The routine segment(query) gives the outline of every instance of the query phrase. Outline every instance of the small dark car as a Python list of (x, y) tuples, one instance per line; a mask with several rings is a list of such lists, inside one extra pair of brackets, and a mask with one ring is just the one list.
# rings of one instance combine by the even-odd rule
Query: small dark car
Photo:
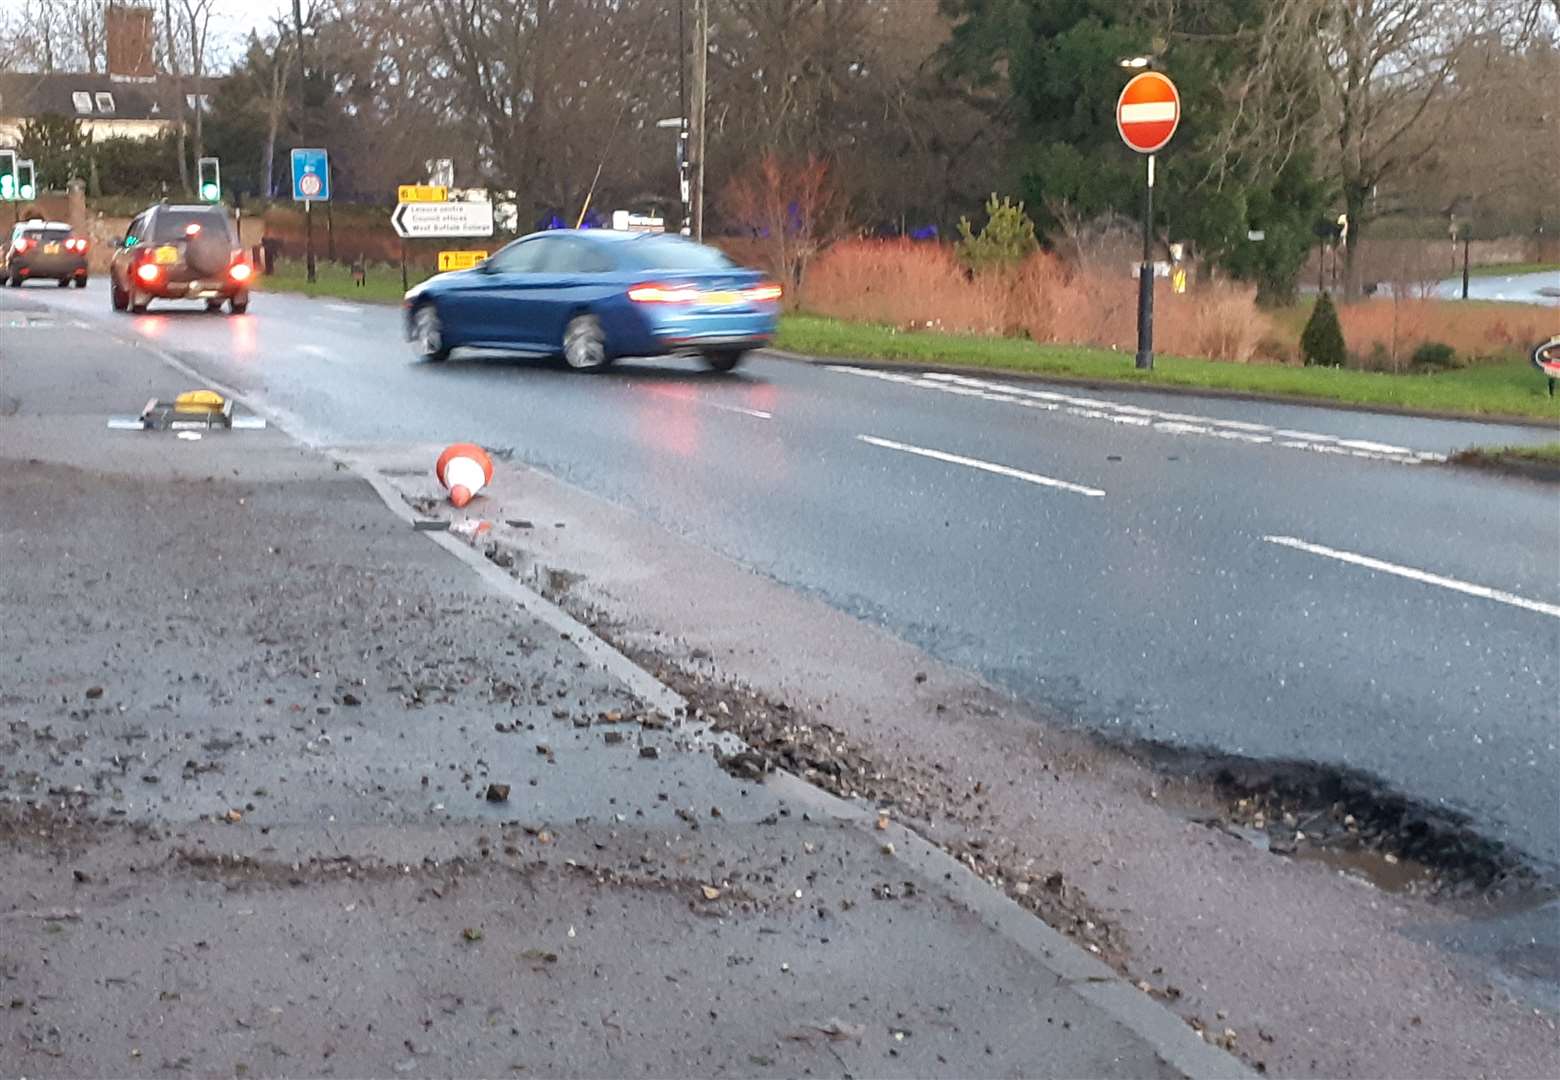
[(114, 311), (144, 312), (152, 299), (204, 300), (208, 311), (219, 311), (225, 302), (234, 315), (247, 311), (253, 267), (240, 246), (239, 238), (225, 210), (218, 206), (157, 204), (143, 211), (131, 223), (123, 239), (115, 241), (116, 250), (110, 265), (111, 300)]
[(85, 287), (88, 279), (87, 251), (89, 245), (87, 239), (76, 235), (67, 223), (33, 219), (17, 223), (13, 229), (4, 253), (4, 262), (0, 269), (0, 276), (14, 288), (33, 280), (53, 280), (61, 288), (73, 283), (78, 287)]

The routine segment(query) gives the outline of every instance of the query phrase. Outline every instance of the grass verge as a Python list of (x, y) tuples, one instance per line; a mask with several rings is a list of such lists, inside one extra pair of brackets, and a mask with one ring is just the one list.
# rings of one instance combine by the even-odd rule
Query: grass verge
[(1338, 369), (1247, 365), (1169, 356), (1156, 357), (1155, 368), (1147, 373), (1135, 370), (1131, 353), (1085, 347), (1042, 345), (1020, 339), (899, 331), (894, 328), (793, 314), (782, 321), (777, 347), (807, 355), (992, 369), (1084, 380), (1155, 386), (1200, 388), (1282, 399), (1301, 399), (1430, 414), (1560, 420), (1560, 399), (1549, 399), (1544, 378), (1525, 359), (1486, 363), (1434, 375), (1398, 375)]
[[(1560, 276), (1560, 263), (1518, 263), (1514, 264), (1498, 264), (1470, 267), (1470, 277), (1501, 277), (1515, 275), (1542, 273), (1554, 273)], [(1459, 276), (1455, 273), (1449, 276), (1453, 278)]]
[[(364, 286), (357, 286), (353, 281), (348, 264), (318, 260), (316, 266), (316, 283), (307, 282), (305, 264), (297, 260), (286, 260), (278, 263), (274, 274), (259, 277), (259, 291), (290, 292), (316, 297), (337, 298), (372, 303), (399, 304), (404, 294), (399, 267), (386, 264), (372, 264), (367, 267)], [(408, 285), (414, 285), (428, 277), (426, 272), (409, 270)]]

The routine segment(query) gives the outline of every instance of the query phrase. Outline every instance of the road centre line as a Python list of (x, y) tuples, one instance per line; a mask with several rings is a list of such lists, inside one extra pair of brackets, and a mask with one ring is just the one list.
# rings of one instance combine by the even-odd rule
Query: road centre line
[(1353, 553), (1306, 542), (1293, 537), (1268, 535), (1262, 538), (1267, 542), (1435, 586), (1495, 601), (1560, 619), (1560, 606), (1533, 600), (1510, 593)]
[(948, 463), (960, 465), (1042, 486), (1050, 487), (1092, 497), (1102, 497), (1106, 494), (1103, 490), (1092, 488), (1002, 465), (931, 449), (924, 448), (863, 434), (857, 434), (858, 440), (874, 446), (899, 451)]
[(754, 418), (765, 420), (773, 420), (773, 414), (769, 412), (705, 399), (689, 394), (678, 394), (665, 389), (650, 391), (655, 396), (662, 397), (744, 415)]

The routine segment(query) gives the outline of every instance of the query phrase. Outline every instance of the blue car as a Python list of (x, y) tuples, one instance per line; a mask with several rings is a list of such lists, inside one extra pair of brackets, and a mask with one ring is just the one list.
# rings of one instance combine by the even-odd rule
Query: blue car
[(417, 353), (427, 361), (439, 362), (461, 347), (505, 350), (535, 356), (562, 356), (571, 368), (598, 371), (622, 356), (697, 355), (719, 372), (735, 369), (747, 351), (767, 344), (776, 332), (782, 289), (759, 272), (740, 268), (716, 250), (676, 236), (588, 230), (556, 230), (526, 236), (502, 248), (474, 269), (441, 274), (411, 289), (404, 298), (406, 332)]

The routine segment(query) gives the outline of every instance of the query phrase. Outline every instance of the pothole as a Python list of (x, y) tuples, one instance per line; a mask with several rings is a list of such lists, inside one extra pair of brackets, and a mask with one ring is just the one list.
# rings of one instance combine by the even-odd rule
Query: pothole
[(1199, 819), (1278, 855), (1320, 863), (1389, 891), (1441, 897), (1527, 895), (1542, 884), (1538, 872), (1503, 844), (1479, 833), (1466, 815), (1417, 802), (1363, 771), (1303, 761), (1264, 761), (1152, 744), (1119, 747), (1159, 771), (1205, 785), (1219, 802), (1218, 817)]

